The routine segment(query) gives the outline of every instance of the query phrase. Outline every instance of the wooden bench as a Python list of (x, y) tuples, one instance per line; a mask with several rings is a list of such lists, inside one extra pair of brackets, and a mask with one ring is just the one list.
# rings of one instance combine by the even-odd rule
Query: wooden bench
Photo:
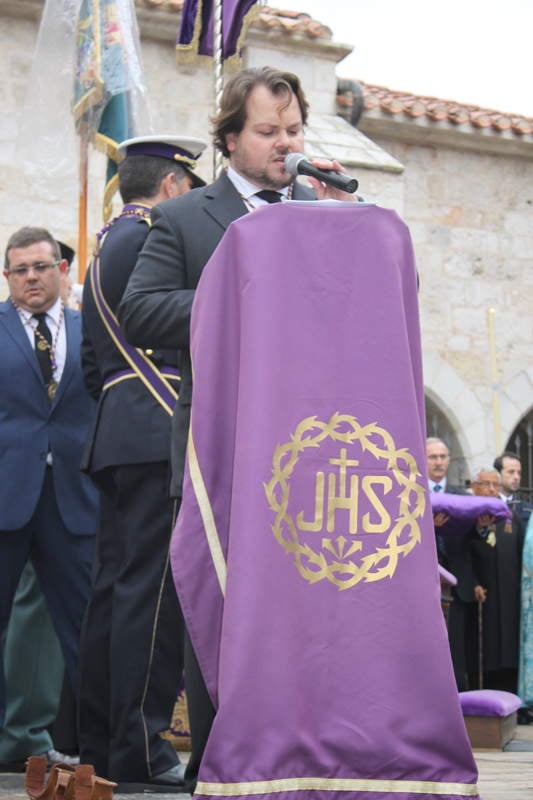
[(517, 711), (521, 704), (520, 698), (513, 693), (497, 690), (476, 690), (459, 693), (465, 724), (472, 748), (476, 750), (496, 750), (501, 751), (513, 737), (517, 722)]

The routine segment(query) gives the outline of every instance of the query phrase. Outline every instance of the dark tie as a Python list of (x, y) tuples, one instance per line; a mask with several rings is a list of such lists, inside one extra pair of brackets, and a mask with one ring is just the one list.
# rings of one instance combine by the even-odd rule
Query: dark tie
[[(43, 378), (44, 384), (47, 385), (53, 380), (53, 373), (50, 352), (50, 348), (52, 344), (52, 337), (51, 332), (46, 322), (46, 313), (42, 312), (40, 313), (34, 313), (33, 316), (38, 322), (35, 334), (35, 351), (39, 364)], [(45, 346), (45, 341), (49, 345)]]
[(262, 191), (256, 192), (256, 196), (264, 200), (268, 203), (277, 203), (281, 202), (281, 193), (277, 191), (271, 190), (260, 190)]
[(439, 484), (435, 484), (433, 488), (433, 492), (439, 493), (438, 492), (442, 491), (442, 486)]

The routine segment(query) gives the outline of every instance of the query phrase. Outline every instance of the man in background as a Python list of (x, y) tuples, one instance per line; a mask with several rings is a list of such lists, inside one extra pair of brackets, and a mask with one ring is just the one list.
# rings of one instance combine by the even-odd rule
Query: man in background
[[(524, 532), (521, 520), (513, 513), (512, 522), (501, 520), (496, 522), (492, 517), (479, 518), (476, 533), (471, 542), (472, 560), (474, 571), (485, 594), (482, 622), (482, 663), (485, 688), (500, 689), (516, 693), (519, 641), (521, 573)], [(475, 474), (472, 484), (474, 495), (498, 498), (503, 490), (500, 475), (496, 469), (481, 469)]]
[[(65, 307), (60, 298), (61, 276), (66, 272), (67, 263), (61, 256), (58, 243), (44, 228), (24, 227), (11, 236), (6, 247), (4, 272), (10, 291), (10, 298), (0, 305), (0, 377), (3, 393), (0, 444), (3, 453), (0, 489), (0, 640), (3, 644), (15, 592), (26, 565), (31, 561), (60, 642), (70, 682), (76, 688), (80, 629), (90, 589), (90, 573), (98, 511), (97, 494), (90, 480), (79, 471), (81, 456), (95, 408), (84, 387), (80, 364), (81, 324), (80, 314)], [(49, 738), (41, 722), (41, 735), (20, 758), (47, 753), (51, 762), (57, 760), (49, 747)], [(5, 717), (5, 688), (3, 672), (0, 678), (0, 719)], [(48, 680), (46, 662), (35, 680)], [(20, 746), (26, 748), (27, 743), (20, 738)], [(18, 658), (26, 659), (24, 653), (16, 653)]]
[(533, 508), (532, 504), (520, 499), (518, 493), (520, 488), (522, 471), (521, 462), (518, 455), (510, 451), (505, 451), (494, 460), (493, 466), (500, 474), (502, 487), (501, 496), (510, 507), (515, 514), (519, 517), (525, 529), (526, 528)]

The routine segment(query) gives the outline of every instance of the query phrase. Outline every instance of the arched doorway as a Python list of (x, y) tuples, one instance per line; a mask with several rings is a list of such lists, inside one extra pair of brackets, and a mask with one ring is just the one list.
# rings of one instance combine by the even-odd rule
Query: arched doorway
[(521, 499), (533, 501), (533, 406), (529, 411), (520, 421), (513, 431), (507, 442), (505, 449), (514, 452), (519, 456), (522, 466), (522, 477), (520, 493)]
[(426, 395), (425, 400), (426, 426), (428, 437), (437, 437), (445, 443), (450, 452), (450, 464), (448, 472), (448, 479), (450, 484), (463, 486), (468, 485), (470, 476), (468, 474), (466, 461), (458, 438), (450, 421), (434, 400)]

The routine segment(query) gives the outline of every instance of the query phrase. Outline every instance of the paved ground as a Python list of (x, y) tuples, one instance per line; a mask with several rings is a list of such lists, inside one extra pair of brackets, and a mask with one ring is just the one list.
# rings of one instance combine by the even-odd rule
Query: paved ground
[[(533, 800), (533, 725), (517, 727), (515, 737), (504, 752), (476, 752), (475, 756), (479, 771), (479, 787), (482, 800)], [(0, 800), (28, 800), (23, 787), (23, 775), (0, 774)], [(189, 800), (189, 796), (184, 794), (149, 794), (139, 795), (115, 793), (116, 800), (138, 800), (142, 797), (160, 800)]]
[[(0, 800), (28, 800), (28, 796), (24, 790), (23, 779), (23, 775), (13, 775), (0, 773)], [(169, 794), (157, 794), (153, 793), (137, 794), (124, 794), (115, 792), (113, 797), (117, 800), (139, 800), (150, 797), (154, 800), (190, 800), (190, 795), (175, 793)]]

